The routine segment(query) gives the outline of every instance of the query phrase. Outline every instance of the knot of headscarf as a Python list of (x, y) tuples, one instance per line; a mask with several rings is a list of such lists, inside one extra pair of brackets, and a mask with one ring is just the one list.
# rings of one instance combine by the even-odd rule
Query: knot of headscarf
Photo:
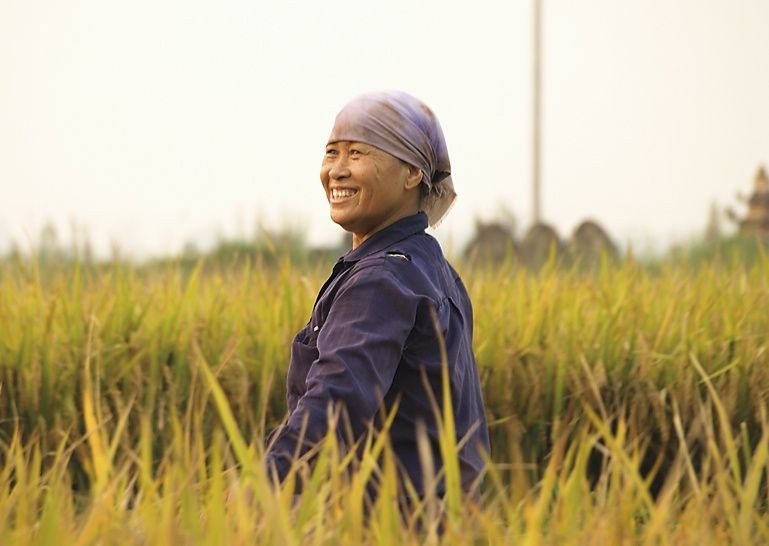
[(357, 141), (376, 147), (403, 161), (420, 169), (422, 173), (422, 183), (426, 185), (427, 191), (422, 198), (420, 208), (427, 214), (429, 226), (438, 225), (450, 208), (456, 196), (451, 176), (450, 161), (442, 129), (434, 113), (422, 102), (409, 94), (398, 91), (389, 91), (364, 94), (347, 103), (337, 115), (328, 143), (343, 141)]

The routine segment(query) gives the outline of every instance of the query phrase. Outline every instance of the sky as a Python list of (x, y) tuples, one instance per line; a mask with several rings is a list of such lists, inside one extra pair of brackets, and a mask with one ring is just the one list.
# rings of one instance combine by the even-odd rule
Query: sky
[[(369, 90), (402, 89), (424, 100), (439, 117), (447, 140), (458, 200), (435, 234), (449, 252), (459, 253), (480, 219), (488, 221), (514, 215), (521, 235), (531, 223), (532, 0), (466, 2), (403, 0), (379, 2), (133, 0), (127, 3), (108, 0), (0, 0), (0, 254), (14, 241), (25, 249), (36, 243), (42, 226), (52, 222), (65, 244), (86, 233), (97, 255), (108, 257), (114, 248), (136, 258), (178, 253), (189, 242), (204, 250), (224, 238), (249, 237), (261, 227), (302, 229), (314, 245), (335, 244), (342, 230), (330, 221), (318, 174), (324, 146), (337, 111), (350, 99)], [(622, 248), (659, 249), (697, 237), (704, 230), (711, 204), (745, 210), (735, 194), (749, 194), (759, 165), (769, 166), (769, 0), (543, 0), (542, 199), (544, 217), (565, 239), (583, 219), (597, 219)]]

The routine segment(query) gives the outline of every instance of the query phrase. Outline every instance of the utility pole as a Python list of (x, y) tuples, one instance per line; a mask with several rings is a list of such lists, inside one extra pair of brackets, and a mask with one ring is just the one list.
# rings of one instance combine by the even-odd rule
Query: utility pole
[(541, 43), (542, 27), (541, 20), (542, 0), (533, 0), (533, 73), (532, 150), (532, 224), (541, 223), (540, 181), (541, 149)]

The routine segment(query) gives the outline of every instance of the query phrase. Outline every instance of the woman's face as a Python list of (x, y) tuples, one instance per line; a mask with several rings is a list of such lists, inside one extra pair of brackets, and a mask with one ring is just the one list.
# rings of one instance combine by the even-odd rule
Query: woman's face
[(353, 233), (353, 245), (357, 246), (373, 234), (401, 218), (416, 213), (419, 205), (419, 183), (421, 179), (421, 171), (415, 167), (410, 166), (380, 149), (358, 142), (341, 141), (327, 145), (320, 173), (320, 177), (330, 205), (330, 213), (332, 220), (348, 231)]

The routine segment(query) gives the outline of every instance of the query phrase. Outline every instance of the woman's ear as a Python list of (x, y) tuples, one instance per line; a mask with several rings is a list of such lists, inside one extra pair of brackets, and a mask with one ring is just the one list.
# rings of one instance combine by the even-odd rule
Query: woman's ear
[(412, 165), (406, 165), (409, 171), (406, 179), (405, 188), (406, 190), (410, 190), (416, 187), (418, 187), (422, 180), (423, 173), (419, 168)]

